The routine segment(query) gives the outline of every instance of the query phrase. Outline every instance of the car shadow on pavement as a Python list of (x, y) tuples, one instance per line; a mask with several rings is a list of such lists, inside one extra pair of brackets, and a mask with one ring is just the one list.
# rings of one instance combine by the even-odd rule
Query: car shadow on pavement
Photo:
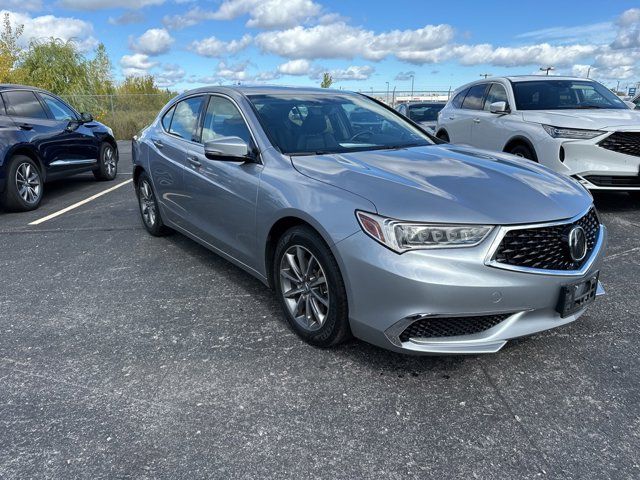
[(629, 212), (640, 211), (640, 199), (632, 196), (625, 192), (601, 191), (593, 191), (594, 202), (598, 211), (605, 213), (610, 213)]

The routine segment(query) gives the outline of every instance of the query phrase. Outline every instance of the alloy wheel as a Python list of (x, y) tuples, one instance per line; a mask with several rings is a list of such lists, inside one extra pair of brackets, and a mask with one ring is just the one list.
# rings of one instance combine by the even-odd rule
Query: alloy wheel
[(323, 326), (329, 311), (330, 302), (327, 278), (321, 265), (315, 256), (305, 247), (298, 245), (292, 245), (283, 255), (280, 263), (281, 293), (289, 311), (297, 323), (303, 328), (310, 331), (316, 331)]
[(144, 180), (140, 183), (139, 192), (139, 197), (140, 207), (143, 219), (146, 225), (151, 228), (155, 225), (157, 216), (155, 197), (154, 196), (153, 191), (148, 181)]
[(116, 163), (115, 153), (114, 149), (110, 146), (105, 146), (103, 153), (103, 161), (105, 173), (108, 177), (112, 177), (115, 175), (117, 166)]
[(31, 204), (37, 203), (40, 197), (42, 189), (42, 184), (38, 170), (31, 163), (24, 162), (19, 165), (16, 171), (16, 185), (19, 195), (26, 203)]

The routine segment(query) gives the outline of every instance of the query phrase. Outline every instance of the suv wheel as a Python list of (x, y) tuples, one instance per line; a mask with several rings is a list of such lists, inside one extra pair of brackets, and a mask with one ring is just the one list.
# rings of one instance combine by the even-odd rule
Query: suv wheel
[(527, 146), (523, 144), (519, 144), (509, 149), (508, 153), (530, 160), (538, 162), (535, 155), (531, 149)]
[(314, 346), (327, 347), (339, 344), (351, 337), (348, 319), (348, 308), (345, 286), (335, 258), (321, 237), (309, 227), (299, 226), (289, 230), (279, 240), (275, 250), (273, 269), (273, 283), (287, 322), (300, 337)]
[(43, 188), (43, 182), (39, 167), (31, 158), (21, 155), (17, 155), (10, 160), (7, 171), (7, 182), (5, 191), (2, 195), (3, 204), (7, 210), (18, 211), (27, 211), (36, 209), (40, 204), (42, 198)]
[(437, 133), (436, 137), (445, 142), (449, 143), (450, 141), (450, 139), (446, 131), (445, 132), (444, 130)]
[(105, 141), (101, 146), (99, 155), (98, 168), (92, 172), (97, 180), (110, 181), (116, 178), (117, 173), (118, 155), (117, 149), (111, 144)]

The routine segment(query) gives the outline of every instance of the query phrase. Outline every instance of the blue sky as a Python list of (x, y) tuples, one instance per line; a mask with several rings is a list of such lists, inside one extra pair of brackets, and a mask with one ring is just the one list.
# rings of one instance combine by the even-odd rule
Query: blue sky
[(218, 84), (263, 82), (296, 85), (318, 85), (321, 72), (330, 71), (340, 88), (358, 90), (385, 90), (388, 81), (391, 88), (408, 89), (414, 74), (415, 89), (447, 89), (477, 78), (482, 72), (496, 75), (534, 73), (542, 65), (555, 65), (556, 72), (584, 76), (590, 68), (590, 75), (613, 87), (620, 81), (621, 89), (640, 80), (640, 11), (637, 1), (547, 1), (500, 2), (491, 0), (441, 3), (408, 0), (356, 2), (324, 0), (106, 0), (0, 0), (0, 8), (10, 13), (13, 22), (25, 25), (25, 39), (52, 36), (75, 40), (89, 54), (98, 41), (104, 43), (114, 65), (114, 76), (153, 74), (161, 85), (180, 90), (208, 83)]

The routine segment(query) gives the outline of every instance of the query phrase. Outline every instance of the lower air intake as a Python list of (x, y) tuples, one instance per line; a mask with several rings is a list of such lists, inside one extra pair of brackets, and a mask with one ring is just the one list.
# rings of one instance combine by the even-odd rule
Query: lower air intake
[(400, 335), (400, 341), (405, 342), (413, 338), (418, 339), (449, 337), (461, 336), (475, 334), (485, 331), (499, 324), (512, 314), (500, 314), (498, 315), (475, 316), (469, 317), (426, 317), (416, 321), (406, 328)]

